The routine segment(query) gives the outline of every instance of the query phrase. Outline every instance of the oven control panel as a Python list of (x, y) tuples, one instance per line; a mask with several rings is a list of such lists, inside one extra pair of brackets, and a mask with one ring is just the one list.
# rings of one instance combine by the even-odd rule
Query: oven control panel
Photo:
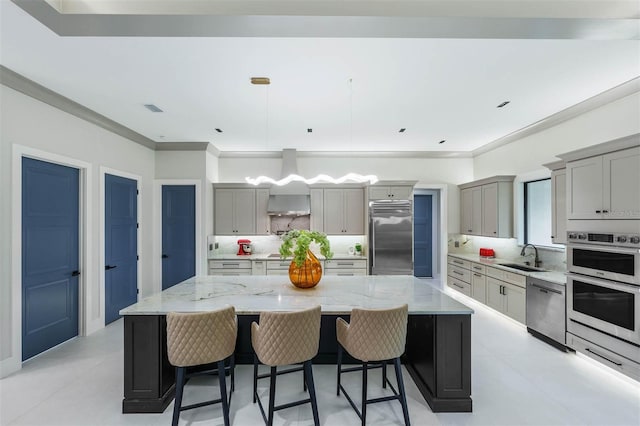
[(614, 233), (601, 233), (577, 231), (571, 231), (567, 232), (567, 242), (575, 243), (598, 244), (612, 246), (616, 246), (640, 248), (640, 234)]

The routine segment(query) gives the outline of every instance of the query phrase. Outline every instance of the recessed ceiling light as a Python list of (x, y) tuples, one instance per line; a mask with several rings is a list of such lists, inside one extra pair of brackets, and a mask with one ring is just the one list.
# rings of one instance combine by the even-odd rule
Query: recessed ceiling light
[(144, 106), (149, 110), (152, 112), (164, 112), (160, 108), (153, 104), (145, 104)]
[(501, 108), (505, 106), (511, 102), (509, 101), (505, 101), (503, 102), (497, 106), (497, 108)]
[(160, 135), (157, 137), (162, 139), (166, 137), (163, 135)]
[(402, 133), (406, 131), (406, 128), (400, 128), (399, 131), (399, 133)]
[(441, 144), (445, 143), (445, 141), (447, 140), (442, 140), (437, 143)]
[(307, 128), (307, 133), (312, 133), (313, 131), (313, 129), (311, 128)]
[(219, 133), (220, 133), (224, 132), (219, 128), (215, 128), (215, 131)]
[(269, 85), (270, 83), (270, 79), (267, 77), (251, 77), (251, 83), (255, 85)]

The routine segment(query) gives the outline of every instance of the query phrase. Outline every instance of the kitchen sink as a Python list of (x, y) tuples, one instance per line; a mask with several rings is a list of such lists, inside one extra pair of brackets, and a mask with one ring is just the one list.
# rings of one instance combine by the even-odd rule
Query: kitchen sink
[(520, 264), (498, 264), (505, 267), (519, 270), (529, 272), (544, 272), (544, 270), (537, 268), (535, 268)]

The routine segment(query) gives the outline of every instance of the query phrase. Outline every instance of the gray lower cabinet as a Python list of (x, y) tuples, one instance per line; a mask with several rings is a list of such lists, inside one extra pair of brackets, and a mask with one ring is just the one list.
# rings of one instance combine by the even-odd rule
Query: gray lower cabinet
[(332, 259), (330, 260), (325, 260), (323, 272), (326, 275), (351, 276), (356, 276), (367, 275), (367, 261), (360, 259), (338, 259), (336, 260)]
[(514, 319), (519, 322), (524, 324), (526, 320), (526, 289), (491, 277), (486, 277), (486, 284), (487, 288), (486, 295), (486, 304), (498, 311)]
[(252, 275), (252, 261), (248, 259), (242, 259), (238, 260), (208, 260), (208, 275), (233, 276)]
[(477, 272), (473, 271), (471, 275), (471, 297), (478, 301), (482, 303), (486, 303), (486, 296), (487, 286), (486, 282), (487, 278), (484, 274)]
[(266, 260), (266, 275), (288, 275), (289, 267), (291, 263), (290, 259), (281, 260), (281, 259), (275, 260)]

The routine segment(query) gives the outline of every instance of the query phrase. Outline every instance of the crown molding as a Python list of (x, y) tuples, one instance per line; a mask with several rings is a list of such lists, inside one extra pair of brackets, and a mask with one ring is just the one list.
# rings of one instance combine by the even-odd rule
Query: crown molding
[[(449, 158), (472, 158), (471, 152), (459, 151), (364, 151), (295, 151), (298, 158), (304, 157), (345, 158), (440, 158), (444, 159)], [(217, 156), (221, 158), (282, 158), (282, 151), (223, 151)]]
[(585, 113), (638, 92), (640, 92), (640, 76), (614, 87), (554, 114), (498, 139), (472, 151), (472, 156), (475, 157), (521, 139), (551, 128)]
[(573, 161), (581, 159), (600, 155), (629, 148), (640, 147), (640, 133), (637, 133), (602, 143), (590, 146), (562, 154), (556, 156), (566, 162)]
[(422, 16), (409, 14), (405, 16), (369, 16), (364, 12), (347, 16), (311, 15), (276, 13), (267, 15), (249, 14), (131, 14), (61, 13), (44, 0), (11, 0), (17, 5), (58, 35), (62, 36), (157, 37), (293, 37), (422, 38), (541, 39), (627, 40), (640, 38), (638, 19), (626, 19), (511, 17), (442, 16)]
[(26, 95), (93, 124), (104, 129), (130, 140), (152, 150), (156, 150), (156, 142), (110, 119), (82, 105), (47, 88), (17, 73), (0, 64), (0, 83), (10, 88)]

